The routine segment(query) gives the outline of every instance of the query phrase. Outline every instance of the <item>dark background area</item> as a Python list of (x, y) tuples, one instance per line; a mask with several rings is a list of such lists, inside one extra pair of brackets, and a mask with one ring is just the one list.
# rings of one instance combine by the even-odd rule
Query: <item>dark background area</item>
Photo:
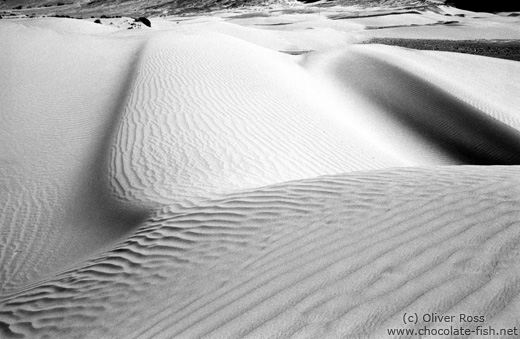
[[(98, 17), (102, 15), (111, 16), (146, 17), (152, 16), (193, 14), (208, 13), (218, 10), (238, 8), (244, 6), (253, 6), (275, 4), (284, 0), (0, 0), (0, 17), (6, 18), (17, 15), (36, 16), (68, 16), (79, 18)], [(313, 0), (298, 0), (301, 4), (305, 3), (311, 6), (355, 5), (362, 7), (407, 7), (414, 8), (428, 6), (435, 6), (443, 3), (443, 0), (327, 0), (323, 1)], [(445, 4), (459, 8), (479, 12), (520, 12), (520, 0), (489, 0), (485, 1), (469, 0), (445, 0)]]
[(472, 11), (483, 12), (499, 12), (520, 11), (520, 1), (516, 0), (489, 0), (485, 1), (469, 0), (447, 0), (444, 4), (463, 9)]

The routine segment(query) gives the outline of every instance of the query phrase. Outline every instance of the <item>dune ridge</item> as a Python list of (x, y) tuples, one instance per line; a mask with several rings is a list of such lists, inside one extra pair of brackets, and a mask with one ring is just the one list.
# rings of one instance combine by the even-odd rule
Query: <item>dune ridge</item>
[[(179, 36), (169, 34), (150, 39), (143, 61), (137, 72), (136, 84), (126, 104), (111, 157), (111, 175), (117, 191), (127, 199), (146, 204), (150, 202), (166, 205), (232, 191), (318, 175), (399, 165), (403, 163), (384, 154), (373, 141), (357, 131), (340, 117), (325, 110), (320, 111), (310, 78), (288, 58), (236, 39), (216, 34), (203, 34)], [(276, 77), (280, 73), (286, 74), (284, 78)]]
[[(2, 298), (1, 317), (5, 336), (62, 336), (67, 333), (80, 333), (89, 339), (101, 336), (116, 338), (209, 337), (289, 337), (298, 335), (335, 337), (343, 335), (379, 337), (385, 328), (400, 325), (402, 311), (450, 313), (458, 311), (485, 315), (491, 325), (506, 322), (509, 327), (518, 326), (518, 321), (512, 322), (505, 310), (518, 308), (517, 296), (520, 291), (518, 281), (518, 212), (514, 207), (519, 199), (517, 185), (518, 170), (507, 167), (484, 168), (464, 166), (361, 172), (303, 180), (230, 195), (226, 198), (202, 202), (198, 206), (156, 215), (147, 221), (128, 239), (113, 249), (31, 288)], [(169, 295), (160, 307), (149, 307), (158, 295)], [(500, 217), (491, 212), (499, 209)]]
[[(16, 24), (6, 24), (1, 27), (2, 35), (2, 63), (9, 66), (2, 69), (2, 131), (0, 138), (2, 146), (1, 206), (3, 210), (2, 236), (2, 291), (52, 272), (52, 267), (56, 268), (90, 254), (93, 248), (101, 248), (130, 230), (147, 213), (139, 209), (124, 209), (110, 195), (107, 183), (105, 155), (114, 124), (118, 123), (119, 103), (124, 102), (132, 75), (133, 53), (139, 49), (138, 44), (117, 40), (111, 41), (87, 36), (63, 35), (47, 29), (29, 28)], [(116, 62), (108, 63), (108, 56), (112, 57)], [(23, 265), (31, 270), (19, 270)]]
[[(466, 101), (459, 99), (456, 91), (447, 91), (426, 77), (412, 73), (403, 67), (403, 63), (392, 63), (388, 55), (393, 49), (388, 50), (381, 56), (374, 55), (371, 49), (357, 47), (328, 62), (326, 72), (349, 91), (356, 92), (372, 101), (376, 106), (380, 106), (379, 114), (390, 116), (389, 120), (396, 121), (422, 138), (427, 138), (429, 147), (437, 147), (449, 157), (460, 163), (478, 165), (518, 165), (520, 151), (517, 147), (520, 143), (518, 127), (511, 126), (516, 119), (507, 119), (504, 115), (492, 109), (482, 110), (483, 106), (471, 99)], [(505, 90), (514, 97), (514, 89)]]

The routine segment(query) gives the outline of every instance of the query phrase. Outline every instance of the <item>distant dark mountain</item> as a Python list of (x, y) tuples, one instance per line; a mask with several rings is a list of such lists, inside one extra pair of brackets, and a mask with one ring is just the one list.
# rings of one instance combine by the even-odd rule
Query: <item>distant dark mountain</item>
[[(115, 16), (119, 15), (136, 17), (143, 16), (174, 15), (179, 14), (208, 12), (245, 6), (251, 6), (266, 5), (278, 3), (294, 3), (295, 0), (0, 0), (0, 11), (14, 11), (14, 13), (6, 12), (10, 15), (20, 14), (33, 15), (69, 15), (75, 17), (85, 17), (105, 15), (110, 16)], [(475, 0), (297, 0), (301, 3), (320, 6), (337, 4), (341, 5), (378, 6), (376, 7), (415, 6), (429, 4), (439, 5), (443, 3), (463, 9), (474, 11), (496, 12), (501, 11), (520, 11), (520, 0), (489, 0), (484, 2)]]
[(109, 16), (121, 15), (128, 16), (150, 16), (166, 14), (177, 14), (203, 12), (209, 12), (216, 10), (252, 5), (267, 5), (275, 3), (283, 3), (288, 0), (0, 0), (0, 10), (15, 10), (22, 14), (46, 15), (61, 14), (67, 14), (74, 17), (97, 16), (103, 14)]
[(462, 9), (479, 12), (505, 12), (520, 11), (520, 1), (516, 0), (494, 0), (488, 1), (466, 0), (447, 0), (445, 4)]

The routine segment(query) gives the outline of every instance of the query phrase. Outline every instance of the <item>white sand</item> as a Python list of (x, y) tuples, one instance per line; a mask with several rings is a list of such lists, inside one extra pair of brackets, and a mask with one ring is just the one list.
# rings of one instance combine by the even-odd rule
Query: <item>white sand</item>
[[(380, 45), (349, 45), (370, 36), (411, 36), (433, 30), (440, 36), (451, 36), (454, 27), (444, 25), (368, 30), (367, 26), (428, 25), (444, 14), (462, 14), (453, 9), (357, 19), (330, 20), (327, 16), (342, 14), (336, 6), (328, 13), (276, 15), (238, 19), (228, 12), (215, 17), (152, 19), (152, 28), (124, 30), (125, 18), (112, 27), (71, 19), (0, 20), (0, 239), (0, 338), (390, 338), (386, 329), (461, 326), (475, 330), (478, 325), (496, 328), (520, 328), (519, 275), (520, 218), (518, 180), (520, 157), (520, 66), (518, 62), (445, 52), (427, 52)], [(484, 19), (465, 11), (464, 25), (457, 27), (470, 37), (515, 37), (518, 18), (489, 15)], [(404, 313), (455, 315), (455, 323), (402, 324)], [(459, 314), (484, 316), (483, 323), (460, 323)], [(317, 50), (299, 57), (278, 52)], [(482, 36), (485, 25), (493, 28)]]

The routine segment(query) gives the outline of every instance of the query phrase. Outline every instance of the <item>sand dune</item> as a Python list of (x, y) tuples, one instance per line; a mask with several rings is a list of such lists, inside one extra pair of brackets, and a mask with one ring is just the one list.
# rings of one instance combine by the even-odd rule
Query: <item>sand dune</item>
[(445, 167), (441, 168), (374, 171), (323, 177), (278, 185), (236, 194), (171, 213), (158, 213), (125, 241), (113, 249), (37, 285), (3, 298), (1, 316), (5, 335), (64, 337), (69, 333), (90, 338), (245, 337), (385, 337), (385, 329), (402, 326), (401, 314), (405, 312), (436, 312), (440, 314), (476, 314), (485, 316), (487, 325), (517, 327), (519, 319), (511, 318), (518, 306), (518, 209), (518, 170), (506, 167)]
[(280, 182), (354, 170), (381, 168), (403, 164), (399, 160), (391, 158), (378, 149), (377, 141), (368, 138), (334, 110), (327, 110), (326, 103), (314, 90), (312, 79), (288, 57), (223, 35), (203, 34), (195, 37), (167, 35), (151, 39), (138, 69), (135, 84), (128, 99), (118, 131), (111, 159), (114, 186), (125, 199), (170, 204), (190, 197), (197, 198)]
[(1, 280), (2, 290), (40, 277), (51, 269), (78, 259), (124, 234), (137, 225), (133, 219), (140, 219), (145, 215), (137, 209), (123, 211), (111, 197), (106, 182), (107, 146), (119, 117), (120, 105), (125, 101), (128, 80), (131, 76), (136, 51), (140, 48), (138, 42), (114, 39), (110, 40), (78, 35), (65, 36), (53, 31), (10, 24), (1, 26), (2, 64), (0, 97), (2, 108), (0, 134), (2, 170), (1, 180), (2, 232)]
[[(498, 98), (485, 98), (483, 103), (475, 94), (480, 91), (477, 86), (471, 86), (472, 93), (460, 86), (449, 91), (444, 89), (446, 80), (441, 77), (431, 77), (431, 70), (437, 65), (447, 62), (451, 55), (442, 54), (428, 64), (430, 71), (424, 69), (417, 74), (410, 65), (398, 58), (412, 59), (414, 57), (423, 60), (424, 52), (399, 51), (395, 48), (356, 46), (344, 52), (336, 53), (328, 58), (326, 65), (320, 72), (335, 78), (335, 83), (341, 85), (350, 96), (352, 92), (371, 101), (378, 109), (373, 124), (381, 121), (382, 116), (388, 121), (396, 122), (404, 133), (411, 131), (419, 138), (424, 138), (429, 147), (436, 148), (446, 156), (457, 163), (480, 165), (518, 165), (520, 153), (518, 123), (513, 109), (509, 112), (504, 109), (499, 110), (494, 108), (494, 102), (511, 101)], [(494, 82), (501, 89), (495, 89), (503, 96), (515, 98), (519, 89), (495, 78)], [(467, 78), (475, 70), (467, 68), (452, 69), (451, 77)], [(466, 62), (480, 63), (482, 58), (473, 56), (466, 58)], [(313, 63), (314, 56), (309, 56), (307, 63)], [(396, 131), (392, 130), (392, 138), (395, 138)], [(515, 66), (515, 62), (503, 64)]]
[[(187, 18), (183, 23), (152, 18), (152, 29), (126, 31), (74, 19), (0, 20), (0, 80), (0, 338), (390, 338), (389, 329), (440, 329), (452, 325), (474, 330), (479, 326), (518, 329), (519, 287), (518, 169), (520, 149), (519, 91), (520, 66), (517, 62), (456, 53), (419, 51), (380, 45), (346, 45), (375, 30), (365, 29), (372, 24), (391, 25), (399, 20), (390, 15), (343, 23), (320, 15), (283, 13), (278, 17), (233, 17), (228, 13), (216, 18)], [(403, 325), (403, 314), (454, 315), (454, 323), (421, 321)], [(427, 13), (421, 18), (404, 14), (404, 20), (423, 20), (426, 26), (438, 13)], [(483, 317), (481, 322), (463, 322), (460, 314)], [(300, 49), (315, 52), (294, 56), (279, 52)], [(315, 24), (319, 33), (303, 33)], [(288, 21), (287, 25), (264, 26)]]

